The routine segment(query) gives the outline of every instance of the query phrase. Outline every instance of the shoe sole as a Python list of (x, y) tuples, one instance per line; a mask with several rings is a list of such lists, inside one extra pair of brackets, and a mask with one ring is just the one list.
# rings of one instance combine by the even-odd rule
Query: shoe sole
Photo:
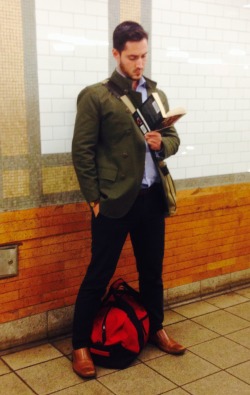
[(74, 373), (75, 373), (80, 377), (86, 379), (92, 379), (96, 378), (96, 373), (94, 373), (91, 375), (83, 375), (74, 369), (73, 368)]
[(171, 355), (175, 355), (178, 356), (183, 355), (186, 351), (187, 349), (185, 348), (182, 350), (174, 352), (174, 351), (167, 350), (162, 348), (155, 342), (151, 340), (149, 340), (149, 343), (153, 345), (162, 351)]

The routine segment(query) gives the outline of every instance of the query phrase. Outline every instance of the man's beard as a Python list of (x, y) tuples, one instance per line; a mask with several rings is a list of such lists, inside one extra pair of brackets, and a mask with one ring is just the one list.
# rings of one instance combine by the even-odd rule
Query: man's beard
[[(133, 81), (139, 81), (141, 77), (142, 72), (140, 69), (140, 75), (138, 77), (134, 76), (134, 73), (128, 73), (125, 67), (124, 67), (122, 62), (121, 61), (119, 65), (120, 69), (124, 75), (127, 75), (125, 76)], [(136, 73), (136, 70), (135, 71)]]

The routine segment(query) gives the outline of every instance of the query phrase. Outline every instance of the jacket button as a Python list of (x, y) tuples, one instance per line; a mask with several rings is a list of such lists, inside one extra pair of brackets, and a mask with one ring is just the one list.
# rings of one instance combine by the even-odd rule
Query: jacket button
[(127, 152), (123, 152), (122, 156), (124, 157), (122, 158), (127, 158), (128, 157), (128, 153)]
[(121, 179), (125, 179), (125, 174), (123, 172), (121, 175)]

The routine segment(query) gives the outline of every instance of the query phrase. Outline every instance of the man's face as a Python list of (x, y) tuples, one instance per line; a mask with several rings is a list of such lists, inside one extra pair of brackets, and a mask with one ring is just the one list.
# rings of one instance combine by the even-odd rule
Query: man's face
[(123, 73), (128, 77), (137, 82), (142, 77), (146, 62), (147, 58), (148, 48), (148, 43), (147, 39), (143, 39), (137, 42), (129, 41), (126, 44), (122, 52), (120, 52), (113, 48), (113, 55), (116, 60), (118, 65)]

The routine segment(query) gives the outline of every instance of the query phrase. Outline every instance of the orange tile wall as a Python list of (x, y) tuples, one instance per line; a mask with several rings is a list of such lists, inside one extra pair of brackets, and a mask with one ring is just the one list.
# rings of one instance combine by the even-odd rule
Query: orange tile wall
[[(82, 278), (90, 258), (91, 235), (90, 228), (90, 211), (85, 203), (80, 203), (0, 213), (0, 244), (19, 243), (19, 276), (0, 280), (0, 322), (2, 323), (73, 304)], [(165, 289), (174, 287), (233, 272), (250, 268), (250, 184), (245, 184), (233, 185), (178, 191), (178, 211), (175, 216), (166, 220), (166, 246), (163, 277)], [(127, 239), (115, 274), (116, 278), (121, 276), (133, 286), (137, 288), (137, 275), (130, 240)]]

